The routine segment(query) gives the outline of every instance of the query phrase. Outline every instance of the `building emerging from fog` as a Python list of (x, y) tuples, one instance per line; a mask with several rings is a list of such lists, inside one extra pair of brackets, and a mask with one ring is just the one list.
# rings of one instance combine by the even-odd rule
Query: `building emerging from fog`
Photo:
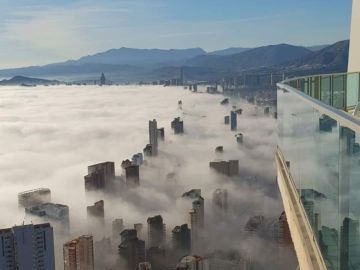
[(158, 154), (158, 134), (157, 123), (155, 119), (151, 121), (149, 121), (149, 143), (151, 146), (151, 153), (154, 157), (155, 156)]
[(237, 113), (235, 111), (231, 111), (230, 116), (230, 126), (232, 131), (235, 131), (237, 128)]
[(115, 166), (114, 162), (104, 162), (102, 163), (97, 164), (89, 166), (88, 167), (88, 173), (89, 174), (84, 177), (86, 191), (91, 191), (102, 190), (109, 187), (114, 179), (115, 179)]
[(51, 193), (50, 189), (46, 188), (38, 188), (40, 189), (36, 189), (22, 192), (18, 194), (18, 205), (21, 207), (31, 207), (39, 204), (52, 202), (51, 201)]
[(147, 219), (148, 227), (148, 247), (160, 247), (164, 246), (166, 238), (166, 228), (162, 218), (160, 215), (156, 215), (158, 216), (150, 217)]
[(118, 248), (119, 258), (120, 256), (119, 264), (122, 266), (121, 269), (129, 270), (133, 270), (137, 268), (140, 263), (145, 262), (145, 242), (138, 239), (137, 235), (137, 231), (134, 229), (126, 229), (121, 234), (121, 243)]
[(140, 169), (139, 165), (135, 164), (129, 160), (124, 160), (121, 165), (123, 170), (123, 174), (125, 177), (125, 182), (128, 188), (129, 187), (138, 187), (140, 184)]
[(226, 175), (230, 177), (235, 176), (239, 174), (239, 160), (230, 160), (228, 161), (218, 161), (210, 162), (209, 165), (210, 167), (219, 173)]
[(216, 189), (213, 194), (213, 199), (212, 204), (213, 202), (213, 209), (215, 216), (216, 220), (218, 220), (222, 221), (226, 219), (228, 212), (228, 193), (226, 189)]
[(45, 222), (51, 222), (56, 230), (58, 226), (59, 230), (65, 233), (69, 232), (70, 223), (69, 212), (69, 207), (66, 205), (50, 203), (46, 203), (34, 206), (25, 208), (25, 210), (26, 214), (34, 216), (41, 218)]
[(203, 258), (199, 256), (195, 256), (189, 255), (190, 256), (185, 256), (181, 259), (176, 268), (176, 270), (207, 270), (205, 263)]
[(51, 270), (55, 270), (54, 243), (53, 228), (48, 223), (43, 224), (15, 226), (7, 229), (0, 229), (0, 270), (27, 270), (32, 269)]
[(176, 117), (171, 123), (171, 127), (174, 131), (175, 134), (180, 134), (184, 133), (184, 125), (183, 120), (180, 119), (180, 117)]
[[(292, 79), (279, 83), (277, 92), (278, 98), (278, 146), (276, 155), (278, 178), (278, 183), (282, 198), (287, 220), (299, 263), (300, 269), (318, 269), (341, 270), (360, 269), (360, 203), (359, 199), (360, 189), (360, 122), (359, 105), (360, 79), (360, 49), (358, 45), (360, 40), (360, 0), (353, 0), (353, 13), (350, 43), (349, 68), (348, 73), (337, 74), (317, 75)], [(286, 228), (284, 228), (283, 242), (287, 242)]]
[(192, 202), (192, 207), (193, 207), (189, 214), (190, 215), (191, 231), (191, 249), (192, 253), (202, 251), (203, 237), (205, 221), (204, 220), (204, 198), (200, 196)]
[(94, 270), (94, 254), (93, 241), (93, 237), (89, 235), (85, 235), (79, 237), (64, 244), (63, 248), (64, 264), (64, 270)]
[(105, 225), (105, 219), (104, 202), (105, 201), (101, 200), (96, 202), (91, 206), (87, 206), (87, 218), (89, 231), (94, 235), (97, 236), (100, 234), (103, 234), (103, 229)]
[(191, 232), (187, 224), (184, 224), (180, 226), (176, 226), (172, 231), (172, 247), (176, 258), (179, 258), (184, 256), (190, 254), (191, 248)]

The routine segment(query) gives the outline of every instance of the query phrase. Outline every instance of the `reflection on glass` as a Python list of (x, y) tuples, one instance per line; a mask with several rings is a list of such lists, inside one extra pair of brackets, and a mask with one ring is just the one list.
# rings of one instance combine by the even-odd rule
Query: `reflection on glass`
[[(341, 270), (360, 269), (360, 143), (360, 135), (352, 130), (344, 127), (338, 122), (327, 115), (321, 113), (315, 109), (308, 103), (304, 102), (294, 93), (288, 91), (278, 90), (278, 115), (279, 139), (278, 144), (285, 158), (290, 164), (290, 171), (297, 187), (301, 201), (312, 227), (327, 266), (331, 270)], [(319, 88), (320, 92), (319, 98), (323, 101), (331, 101), (331, 91), (324, 91), (333, 88), (333, 106), (341, 107), (345, 105), (345, 87), (348, 80), (347, 76), (324, 76), (317, 83), (314, 79), (310, 90), (308, 86), (305, 79), (302, 84), (304, 91), (310, 91), (315, 97)], [(353, 78), (353, 85), (358, 82)]]

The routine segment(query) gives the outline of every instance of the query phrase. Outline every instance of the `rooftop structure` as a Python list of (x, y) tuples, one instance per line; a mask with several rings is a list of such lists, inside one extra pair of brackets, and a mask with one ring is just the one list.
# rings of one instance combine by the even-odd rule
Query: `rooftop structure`
[(201, 189), (191, 189), (190, 191), (183, 193), (182, 197), (184, 198), (195, 199), (199, 199), (197, 198), (201, 197)]

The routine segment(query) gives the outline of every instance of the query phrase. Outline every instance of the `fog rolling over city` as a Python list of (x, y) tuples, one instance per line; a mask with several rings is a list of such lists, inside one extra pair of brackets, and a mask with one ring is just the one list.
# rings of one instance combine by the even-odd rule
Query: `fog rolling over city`
[[(147, 242), (147, 218), (161, 215), (166, 227), (166, 242), (171, 243), (171, 232), (175, 226), (190, 224), (191, 201), (181, 198), (184, 193), (193, 189), (200, 189), (205, 205), (204, 255), (220, 250), (225, 253), (235, 249), (244, 260), (250, 258), (254, 266), (261, 268), (264, 262), (278, 260), (271, 248), (275, 244), (269, 235), (283, 210), (278, 196), (275, 167), (273, 158), (276, 144), (276, 121), (272, 116), (264, 115), (264, 108), (255, 106), (239, 98), (230, 98), (229, 104), (221, 105), (224, 96), (192, 92), (179, 87), (145, 86), (67, 86), (39, 87), (34, 88), (4, 87), (0, 94), (1, 121), (0, 130), (0, 177), (2, 184), (0, 195), (1, 227), (5, 228), (24, 223), (39, 222), (34, 217), (25, 213), (23, 208), (18, 207), (18, 192), (39, 188), (50, 188), (52, 202), (69, 206), (70, 219), (68, 232), (60, 232), (55, 228), (55, 253), (57, 270), (63, 268), (62, 244), (83, 234), (92, 234), (94, 238), (96, 269), (108, 269), (118, 262), (117, 247), (122, 241), (111, 239), (113, 248), (112, 252), (104, 252), (96, 242), (112, 234), (112, 223), (114, 219), (123, 219), (125, 229), (132, 229), (136, 223), (143, 223), (143, 229), (137, 236)], [(143, 151), (144, 146), (149, 143), (149, 131), (148, 120), (156, 119), (158, 128), (165, 127), (165, 141), (159, 141), (157, 157), (145, 157), (146, 163), (140, 167), (140, 187), (129, 189), (119, 184), (112, 192), (85, 193), (84, 179), (89, 165), (109, 161), (115, 162), (115, 172), (118, 177), (123, 174), (121, 164), (123, 160), (130, 159), (135, 154)], [(219, 160), (239, 160), (239, 174), (231, 177), (220, 174), (209, 167), (209, 162)], [(228, 209), (226, 218), (222, 219), (214, 213), (213, 194), (217, 188), (226, 189), (228, 193)], [(100, 200), (104, 200), (105, 224), (89, 226), (86, 207)], [(266, 218), (263, 238), (245, 228), (249, 220), (255, 216)], [(229, 125), (224, 125), (224, 116), (230, 113), (235, 107), (244, 110), (238, 117), (237, 131), (230, 131)], [(180, 117), (184, 122), (184, 134), (175, 135), (170, 124), (175, 117)], [(239, 144), (234, 136), (241, 131), (244, 141)], [(216, 146), (223, 146), (223, 152), (215, 152)], [(260, 252), (263, 256), (254, 256)]]

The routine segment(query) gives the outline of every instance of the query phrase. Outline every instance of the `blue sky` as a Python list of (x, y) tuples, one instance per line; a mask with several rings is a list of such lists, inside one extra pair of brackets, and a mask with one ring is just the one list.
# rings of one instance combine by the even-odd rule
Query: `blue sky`
[(113, 48), (127, 47), (140, 48), (180, 48), (201, 47), (208, 51), (230, 47), (253, 47), (272, 44), (285, 43), (300, 45), (308, 45), (327, 44), (349, 38), (351, 9), (351, 0), (103, 0), (99, 1), (87, 0), (0, 0), (0, 68), (37, 65), (72, 59)]

